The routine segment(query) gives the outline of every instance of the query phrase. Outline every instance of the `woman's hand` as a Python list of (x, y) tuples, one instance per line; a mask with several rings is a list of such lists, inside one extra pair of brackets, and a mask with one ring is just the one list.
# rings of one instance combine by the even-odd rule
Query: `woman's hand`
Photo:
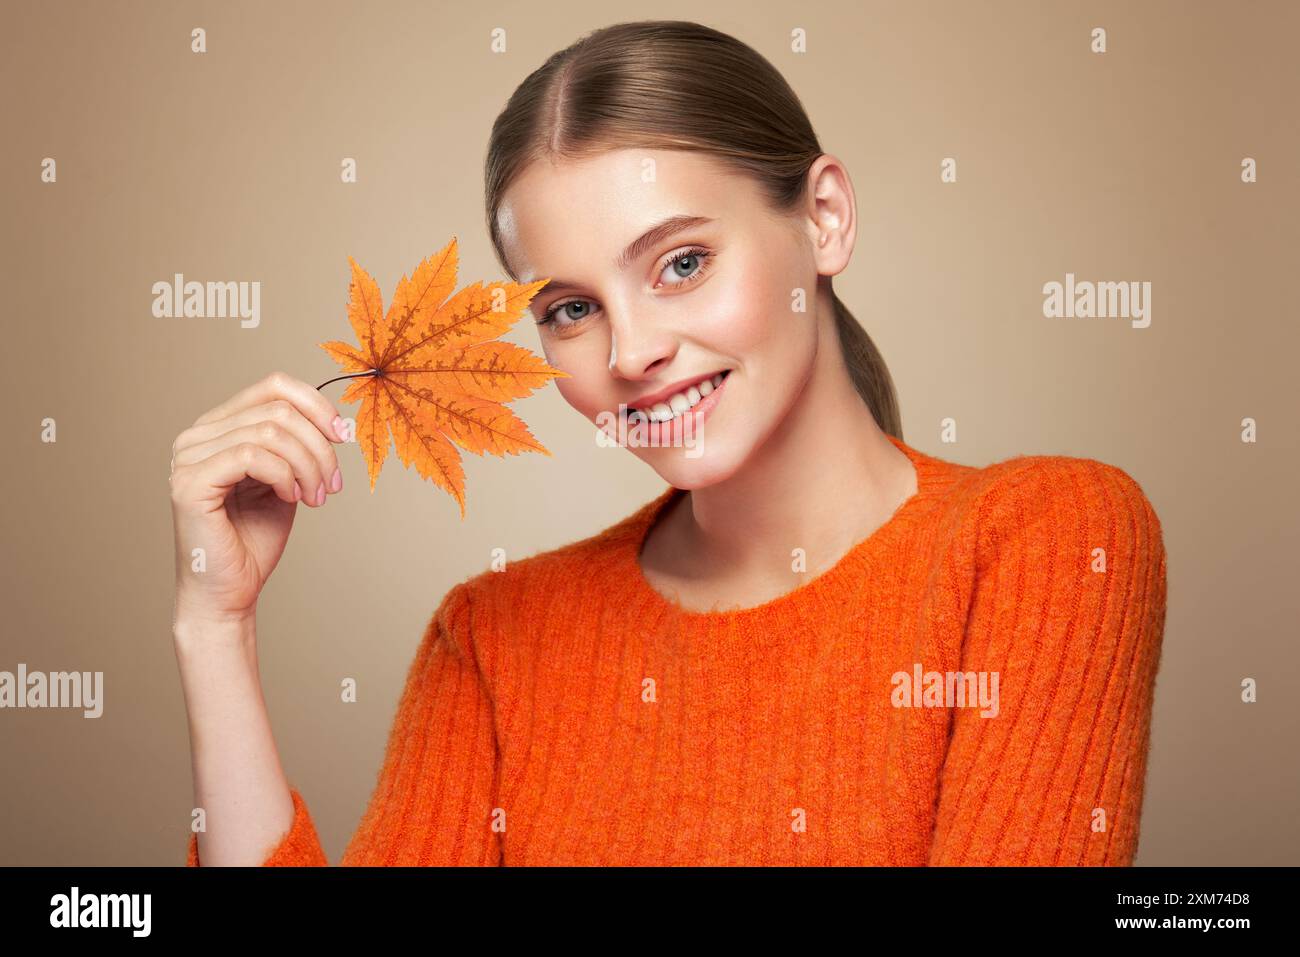
[[(179, 623), (236, 624), (253, 621), (258, 596), (284, 551), (299, 500), (314, 508), (325, 504), (327, 494), (341, 490), (342, 480), (332, 442), (343, 442), (337, 410), (314, 386), (282, 372), (275, 372), (201, 416), (174, 441), (170, 483), (176, 551), (176, 591), (173, 627)], [(203, 549), (201, 572), (195, 570), (196, 549)]]

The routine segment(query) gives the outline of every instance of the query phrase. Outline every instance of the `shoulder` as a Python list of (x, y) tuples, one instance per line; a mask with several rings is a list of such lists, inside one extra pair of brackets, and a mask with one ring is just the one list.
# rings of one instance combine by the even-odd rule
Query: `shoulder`
[(978, 469), (968, 480), (979, 483), (982, 495), (991, 502), (1027, 504), (1038, 502), (1050, 507), (1069, 505), (1105, 512), (1120, 509), (1154, 510), (1144, 491), (1136, 479), (1122, 468), (1095, 459), (1060, 455), (1019, 455)]
[(571, 611), (579, 602), (590, 602), (593, 592), (609, 596), (620, 588), (618, 558), (634, 547), (655, 509), (671, 497), (674, 490), (669, 488), (606, 528), (548, 550), (529, 554), (512, 554), (504, 547), (494, 554), (488, 568), (465, 579), (449, 591), (437, 613), (479, 635), (512, 633), (564, 617), (566, 608)]
[(1020, 455), (977, 469), (966, 476), (976, 507), (971, 511), (975, 522), (980, 567), (1007, 558), (1037, 560), (1047, 565), (1053, 557), (1095, 556), (1098, 548), (1107, 556), (1133, 562), (1158, 562), (1163, 570), (1163, 530), (1153, 505), (1136, 478), (1120, 467), (1091, 458), (1056, 455)]

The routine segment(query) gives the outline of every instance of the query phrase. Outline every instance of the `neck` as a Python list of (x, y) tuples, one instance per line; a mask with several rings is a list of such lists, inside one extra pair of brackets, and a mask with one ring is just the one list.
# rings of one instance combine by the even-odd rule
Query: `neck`
[(825, 568), (884, 523), (917, 488), (914, 466), (880, 429), (853, 383), (842, 354), (829, 295), (818, 301), (819, 345), (813, 373), (789, 414), (740, 472), (715, 485), (691, 491), (679, 505), (680, 536), (694, 567), (701, 570), (725, 568), (729, 573), (788, 574), (793, 548), (804, 548), (810, 573)]

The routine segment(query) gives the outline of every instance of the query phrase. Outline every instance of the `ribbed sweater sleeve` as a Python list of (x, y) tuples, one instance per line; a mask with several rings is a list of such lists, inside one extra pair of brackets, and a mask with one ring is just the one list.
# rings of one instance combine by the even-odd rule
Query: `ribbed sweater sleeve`
[(1143, 796), (1155, 680), (1165, 619), (1166, 571), (1161, 526), (1138, 484), (1121, 469), (1090, 459), (1037, 456), (1015, 470), (981, 504), (974, 588), (961, 649), (961, 672), (999, 673), (998, 714), (985, 718), (978, 707), (956, 708), (941, 773), (936, 823), (928, 860), (931, 865), (1130, 865), (1134, 859)]
[[(496, 822), (495, 802), (497, 749), (492, 698), (482, 673), (470, 628), (470, 598), (464, 582), (450, 590), (428, 624), (406, 677), (375, 787), (362, 818), (339, 863), (343, 866), (411, 866), (500, 865), (501, 847)], [(324, 866), (328, 864), (305, 801), (295, 787), (291, 789), (295, 812), (290, 828), (264, 860), (262, 866)], [(198, 866), (197, 837), (191, 834), (187, 865)]]

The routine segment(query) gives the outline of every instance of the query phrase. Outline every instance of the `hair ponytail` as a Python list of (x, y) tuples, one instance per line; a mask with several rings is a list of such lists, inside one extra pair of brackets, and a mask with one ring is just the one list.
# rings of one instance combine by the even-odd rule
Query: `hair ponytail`
[(903, 440), (900, 412), (892, 379), (882, 355), (866, 331), (839, 298), (832, 292), (835, 315), (835, 322), (846, 364), (855, 387), (883, 432)]

